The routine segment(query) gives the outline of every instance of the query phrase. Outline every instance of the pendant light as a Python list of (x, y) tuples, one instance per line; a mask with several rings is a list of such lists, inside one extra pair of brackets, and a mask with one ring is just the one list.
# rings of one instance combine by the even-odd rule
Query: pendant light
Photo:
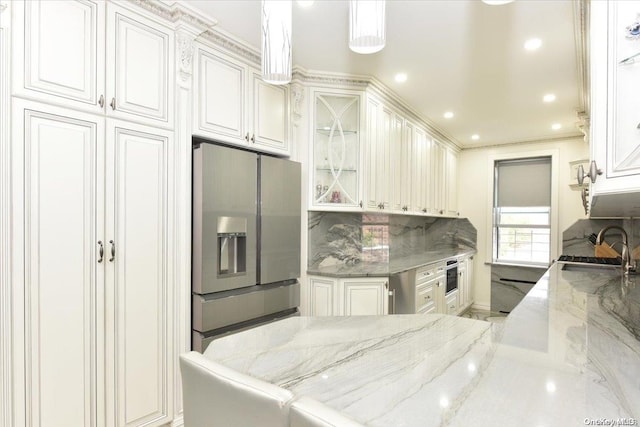
[(349, 12), (350, 14), (350, 31), (349, 46), (352, 51), (363, 54), (368, 54), (377, 52), (384, 48), (386, 39), (385, 8), (385, 0), (351, 0)]
[(262, 0), (262, 77), (264, 81), (271, 84), (282, 85), (287, 84), (291, 81), (292, 69), (292, 49), (291, 45), (292, 23), (292, 4), (291, 0)]

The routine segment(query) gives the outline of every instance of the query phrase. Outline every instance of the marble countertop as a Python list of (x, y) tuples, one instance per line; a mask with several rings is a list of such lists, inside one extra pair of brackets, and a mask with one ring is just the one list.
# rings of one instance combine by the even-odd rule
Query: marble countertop
[(204, 355), (239, 371), (290, 390), (296, 395), (311, 397), (368, 426), (556, 426), (560, 425), (579, 426), (603, 420), (633, 419), (640, 421), (640, 276), (637, 285), (623, 280), (618, 271), (583, 270), (565, 271), (555, 263), (502, 324), (445, 315), (411, 315), (290, 318), (212, 341)]
[(464, 256), (473, 255), (477, 252), (475, 249), (463, 248), (452, 248), (439, 250), (427, 251), (413, 254), (392, 260), (388, 263), (361, 262), (353, 265), (341, 264), (311, 268), (307, 269), (307, 274), (314, 275), (332, 277), (385, 277), (430, 264), (452, 258)]

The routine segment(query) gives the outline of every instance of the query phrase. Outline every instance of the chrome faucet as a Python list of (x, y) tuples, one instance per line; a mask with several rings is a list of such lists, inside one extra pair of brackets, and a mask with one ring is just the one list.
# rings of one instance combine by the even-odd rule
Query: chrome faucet
[(627, 275), (631, 272), (635, 272), (635, 265), (631, 259), (631, 253), (628, 244), (628, 236), (626, 232), (622, 227), (615, 225), (611, 225), (602, 229), (598, 234), (596, 240), (596, 245), (602, 244), (604, 236), (608, 230), (612, 229), (616, 229), (622, 232), (622, 237), (622, 269), (625, 275)]

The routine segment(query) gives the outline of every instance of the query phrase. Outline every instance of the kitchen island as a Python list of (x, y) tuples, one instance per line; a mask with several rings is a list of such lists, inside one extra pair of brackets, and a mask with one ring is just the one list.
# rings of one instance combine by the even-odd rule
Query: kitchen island
[(640, 422), (640, 287), (622, 278), (618, 271), (586, 270), (569, 271), (556, 264), (552, 266), (504, 322), (497, 324), (441, 314), (307, 318), (291, 318), (216, 340), (207, 349), (205, 356), (235, 370), (291, 391), (294, 395), (313, 398), (363, 424), (371, 426), (408, 426), (469, 425), (514, 426), (595, 425), (603, 420)]

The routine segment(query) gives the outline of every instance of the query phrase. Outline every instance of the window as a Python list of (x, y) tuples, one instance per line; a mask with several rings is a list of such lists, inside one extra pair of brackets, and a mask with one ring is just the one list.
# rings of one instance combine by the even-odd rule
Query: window
[(362, 234), (362, 249), (364, 262), (381, 262), (385, 263), (389, 261), (389, 234), (388, 217), (379, 215), (363, 215)]
[(551, 235), (551, 157), (533, 158), (496, 161), (494, 173), (493, 244), (493, 258), (495, 262), (541, 265), (548, 265), (550, 257)]

